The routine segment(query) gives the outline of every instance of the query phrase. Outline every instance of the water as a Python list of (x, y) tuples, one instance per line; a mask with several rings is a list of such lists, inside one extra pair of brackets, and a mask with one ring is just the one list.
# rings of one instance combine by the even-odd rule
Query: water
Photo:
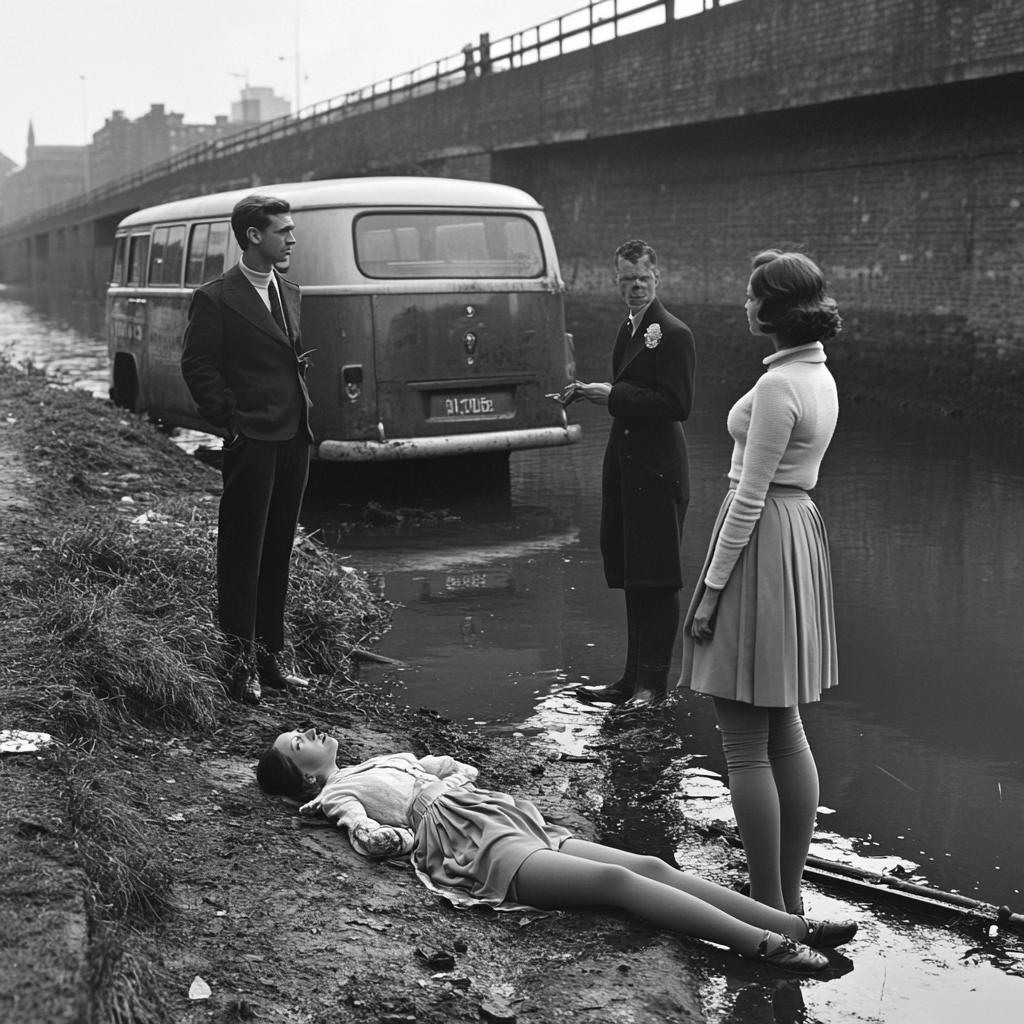
[[(820, 773), (823, 802), (817, 852), (883, 868), (900, 861), (932, 885), (1024, 912), (1024, 686), (1024, 447), (1019, 436), (958, 421), (917, 418), (864, 405), (845, 405), (815, 496), (829, 527), (840, 644), (840, 687), (804, 713)], [(623, 598), (603, 586), (598, 548), (600, 462), (609, 421), (603, 409), (576, 407), (586, 435), (579, 447), (514, 454), (506, 486), (486, 489), (479, 480), (375, 467), (361, 476), (328, 474), (312, 489), (303, 520), (352, 564), (372, 571), (398, 608), (379, 650), (403, 665), (362, 670), (402, 700), (502, 734), (520, 733), (553, 749), (579, 754), (607, 731), (603, 715), (564, 696), (569, 683), (616, 678), (625, 646)], [(766, 983), (763, 975), (711, 950), (703, 989), (708, 1020), (734, 1023), (762, 1021), (1013, 1021), (1024, 997), (1024, 943), (946, 927), (813, 889), (809, 900), (812, 913), (857, 916), (864, 931), (847, 950), (856, 970), (846, 980)], [(105, 395), (106, 356), (95, 308), (47, 313), (0, 294), (0, 348), (62, 371), (66, 381)], [(729, 816), (720, 777), (725, 768), (708, 700), (684, 693), (666, 725), (672, 741), (642, 757), (645, 785), (699, 766), (705, 774), (670, 786), (671, 802), (697, 821)], [(695, 580), (724, 488), (730, 448), (723, 420), (738, 390), (704, 382), (695, 415), (687, 426), (693, 487), (683, 550), (686, 577)], [(629, 795), (639, 776), (614, 759), (603, 820), (646, 836), (658, 852), (668, 844), (665, 821)], [(361, 525), (367, 500), (406, 511), (397, 526)], [(583, 353), (581, 374), (602, 378), (603, 353)]]

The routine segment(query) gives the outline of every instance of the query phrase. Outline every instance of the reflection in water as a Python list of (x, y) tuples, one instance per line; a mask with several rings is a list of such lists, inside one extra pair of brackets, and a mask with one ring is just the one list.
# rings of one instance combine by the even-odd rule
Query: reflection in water
[[(839, 628), (841, 686), (803, 715), (821, 773), (824, 813), (817, 839), (828, 857), (870, 858), (875, 869), (900, 858), (931, 884), (1024, 912), (1024, 765), (1019, 734), (1024, 720), (1024, 450), (1019, 437), (954, 421), (917, 419), (867, 406), (846, 405), (815, 496), (829, 528)], [(709, 700), (684, 692), (645, 728), (578, 704), (565, 692), (580, 679), (608, 681), (618, 676), (625, 644), (622, 594), (604, 588), (598, 546), (600, 464), (609, 420), (603, 409), (574, 406), (585, 440), (573, 448), (515, 454), (503, 488), (481, 488), (479, 474), (408, 473), (396, 466), (355, 477), (331, 467), (317, 475), (302, 519), (352, 564), (378, 574), (386, 595), (401, 604), (380, 651), (409, 667), (383, 670), (381, 681), (404, 700), (495, 731), (525, 733), (555, 754), (598, 755), (611, 774), (594, 807), (610, 840), (670, 854), (680, 805), (692, 822), (730, 817), (721, 781), (724, 765)], [(847, 951), (857, 969), (838, 981), (776, 982), (759, 969), (709, 948), (704, 992), (708, 1020), (717, 1021), (1011, 1021), (1024, 996), (1019, 977), (1024, 951), (1019, 939), (960, 932), (846, 902), (812, 889), (809, 910), (817, 916), (857, 916), (863, 931)], [(98, 394), (106, 394), (106, 354), (95, 310), (37, 311), (10, 293), (0, 296), (0, 347), (58, 371)], [(731, 447), (723, 422), (738, 391), (704, 381), (687, 431), (693, 484), (683, 548), (685, 578), (696, 579), (725, 485)], [(389, 526), (365, 526), (360, 512), (371, 498), (389, 507), (449, 512)], [(580, 378), (604, 379), (604, 354), (583, 352)]]

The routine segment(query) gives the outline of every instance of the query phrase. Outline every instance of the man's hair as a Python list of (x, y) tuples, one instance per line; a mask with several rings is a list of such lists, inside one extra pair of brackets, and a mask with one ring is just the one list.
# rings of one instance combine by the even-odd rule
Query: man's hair
[(653, 247), (641, 239), (632, 239), (621, 244), (615, 251), (613, 264), (616, 268), (620, 259), (632, 263), (638, 263), (646, 257), (652, 266), (657, 266), (657, 254)]
[(261, 755), (257, 768), (257, 780), (260, 787), (266, 794), (309, 799), (317, 792), (316, 787), (311, 785), (296, 765), (279, 751), (275, 746), (271, 745)]
[(233, 209), (231, 219), (231, 228), (242, 252), (246, 250), (249, 244), (247, 232), (251, 226), (262, 232), (269, 226), (271, 216), (290, 212), (290, 205), (286, 200), (261, 194), (252, 194), (241, 199)]
[(803, 253), (772, 248), (753, 255), (750, 288), (754, 298), (762, 300), (756, 317), (763, 333), (775, 335), (785, 348), (832, 339), (841, 329), (842, 322), (837, 305), (826, 293), (826, 280), (820, 268)]

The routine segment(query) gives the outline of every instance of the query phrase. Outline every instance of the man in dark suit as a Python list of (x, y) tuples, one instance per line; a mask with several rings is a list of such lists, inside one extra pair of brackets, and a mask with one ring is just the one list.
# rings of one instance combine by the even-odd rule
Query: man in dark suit
[(691, 412), (694, 388), (695, 346), (689, 327), (667, 312), (655, 295), (660, 276), (654, 249), (641, 240), (629, 240), (616, 250), (614, 263), (617, 286), (631, 313), (619, 330), (613, 352), (613, 383), (580, 384), (580, 396), (607, 408), (614, 418), (606, 450), (602, 478), (601, 548), (608, 587), (624, 589), (627, 615), (627, 658), (622, 678), (609, 685), (579, 686), (576, 693), (583, 699), (643, 706), (662, 699), (667, 692), (669, 666), (678, 626), (681, 588), (680, 544), (689, 495), (687, 451), (682, 425)]
[(248, 703), (259, 703), (262, 686), (280, 689), (307, 685), (306, 680), (283, 673), (276, 657), (284, 648), (284, 615), (291, 551), (308, 474), (310, 434), (308, 419), (310, 401), (304, 378), (306, 365), (301, 344), (299, 288), (277, 272), (287, 268), (295, 238), (288, 202), (272, 197), (250, 194), (235, 206), (230, 224), (243, 254), (240, 261), (220, 278), (195, 290), (190, 306), (181, 363), (183, 376), (203, 418), (227, 437), (224, 448), (217, 556), (219, 623), (226, 639), (225, 678), (233, 695)]

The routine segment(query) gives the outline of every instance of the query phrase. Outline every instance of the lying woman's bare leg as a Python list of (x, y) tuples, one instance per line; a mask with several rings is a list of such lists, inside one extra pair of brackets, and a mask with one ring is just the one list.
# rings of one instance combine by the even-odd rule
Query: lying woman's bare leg
[[(577, 840), (569, 840), (560, 852), (542, 849), (529, 856), (516, 875), (516, 895), (519, 901), (544, 909), (566, 909), (598, 905), (614, 906), (635, 914), (662, 928), (725, 945), (746, 956), (754, 956), (769, 925), (745, 922), (675, 885), (670, 885), (633, 870), (612, 856), (603, 859), (589, 858), (581, 847), (590, 847), (610, 855), (633, 856)], [(781, 944), (781, 936), (772, 936), (769, 952)], [(789, 916), (761, 907), (760, 911), (774, 913), (777, 918), (789, 920)], [(739, 900), (757, 905), (734, 893)], [(693, 878), (674, 872), (683, 878)]]

